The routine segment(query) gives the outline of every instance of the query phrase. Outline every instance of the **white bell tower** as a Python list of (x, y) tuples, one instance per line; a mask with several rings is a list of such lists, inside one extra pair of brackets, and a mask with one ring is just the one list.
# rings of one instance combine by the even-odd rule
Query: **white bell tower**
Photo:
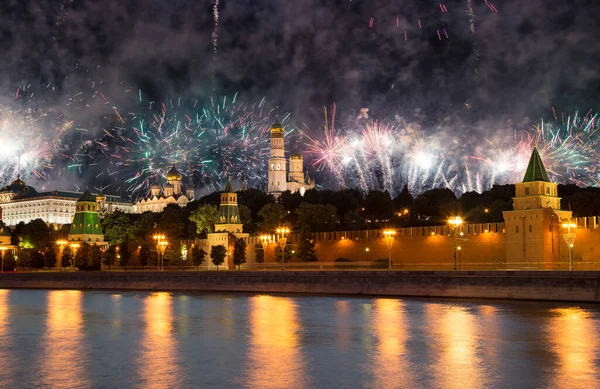
[(285, 156), (284, 131), (283, 125), (277, 122), (271, 126), (270, 131), (271, 142), (270, 147), (270, 157), (268, 163), (268, 193), (277, 196), (281, 195), (281, 193), (287, 190), (287, 169)]

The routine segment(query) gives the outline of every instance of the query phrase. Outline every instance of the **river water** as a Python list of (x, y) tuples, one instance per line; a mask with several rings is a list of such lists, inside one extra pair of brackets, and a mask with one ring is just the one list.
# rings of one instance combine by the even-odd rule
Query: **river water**
[(493, 301), (254, 295), (18, 290), (0, 290), (0, 388), (366, 388), (600, 388), (600, 307), (532, 302), (499, 302)]

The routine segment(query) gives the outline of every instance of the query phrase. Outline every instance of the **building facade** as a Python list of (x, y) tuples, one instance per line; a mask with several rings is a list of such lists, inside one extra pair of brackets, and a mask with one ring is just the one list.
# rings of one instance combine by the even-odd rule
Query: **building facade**
[(146, 212), (162, 212), (167, 205), (172, 204), (176, 204), (181, 207), (185, 207), (188, 203), (194, 199), (194, 188), (189, 184), (185, 192), (183, 194), (182, 181), (182, 175), (174, 164), (171, 169), (166, 175), (166, 184), (161, 186), (157, 183), (153, 185), (150, 190), (150, 195), (144, 198), (138, 200), (135, 204), (135, 212), (140, 214)]
[(285, 157), (285, 135), (284, 128), (281, 123), (275, 122), (270, 129), (270, 154), (268, 162), (268, 177), (267, 192), (275, 196), (279, 196), (284, 192), (288, 190), (292, 192), (299, 192), (303, 196), (305, 191), (315, 187), (314, 181), (304, 172), (303, 159), (300, 154), (294, 154), (290, 156), (289, 167), (289, 176), (288, 173), (287, 161)]
[[(70, 224), (75, 214), (77, 201), (83, 194), (78, 192), (62, 191), (38, 192), (35, 188), (27, 185), (18, 177), (13, 183), (0, 189), (0, 219), (8, 226), (14, 226), (22, 222), (27, 223), (38, 218), (50, 224), (57, 225)], [(127, 213), (133, 213), (134, 205), (116, 196), (98, 195), (102, 201), (99, 205), (100, 212), (112, 212), (118, 210)]]
[(91, 245), (98, 245), (104, 248), (108, 247), (108, 243), (104, 242), (104, 238), (100, 221), (99, 216), (97, 200), (87, 189), (76, 202), (76, 209), (75, 213), (68, 236), (68, 241), (74, 243), (84, 242)]

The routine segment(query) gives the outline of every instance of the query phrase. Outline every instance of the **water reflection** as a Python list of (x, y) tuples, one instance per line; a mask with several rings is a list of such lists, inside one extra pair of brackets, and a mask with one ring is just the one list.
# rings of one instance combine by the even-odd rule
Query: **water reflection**
[(257, 296), (250, 299), (250, 335), (248, 351), (248, 364), (247, 371), (248, 381), (247, 386), (254, 388), (302, 388), (307, 386), (305, 381), (304, 362), (301, 355), (299, 334), (300, 328), (296, 304), (293, 299), (280, 297), (266, 296)]
[(0, 385), (12, 386), (12, 382), (13, 359), (10, 354), (11, 341), (10, 330), (9, 326), (10, 322), (10, 313), (8, 305), (9, 290), (0, 290)]
[(84, 325), (82, 315), (82, 291), (61, 291), (57, 290), (48, 292), (46, 305), (48, 312), (46, 323), (45, 335), (42, 343), (44, 352), (41, 356), (41, 372), (40, 377), (43, 386), (55, 388), (81, 388), (90, 386), (87, 371), (92, 368), (86, 357), (87, 350), (84, 341)]
[(465, 307), (454, 305), (442, 305), (436, 304), (428, 307), (427, 312), (429, 316), (430, 326), (435, 333), (434, 338), (437, 344), (435, 351), (439, 353), (437, 363), (434, 364), (435, 377), (434, 381), (442, 388), (475, 388), (486, 387), (484, 367), (478, 348), (480, 336), (475, 316)]
[(177, 341), (173, 333), (173, 327), (172, 296), (166, 292), (159, 292), (146, 297), (144, 301), (143, 319), (145, 323), (145, 330), (141, 342), (141, 355), (138, 364), (139, 374), (142, 381), (140, 387), (157, 389), (162, 388), (174, 388), (180, 386), (182, 377)]
[(404, 302), (394, 299), (377, 299), (375, 303), (373, 330), (377, 339), (377, 345), (373, 363), (373, 370), (374, 382), (372, 387), (377, 388), (388, 388), (411, 387), (412, 370), (407, 359), (406, 341), (409, 337), (409, 329), (405, 317)]
[(570, 308), (560, 308), (552, 310), (554, 316), (547, 326), (549, 341), (552, 345), (552, 349), (558, 359), (554, 374), (551, 374), (554, 379), (553, 387), (586, 388), (597, 387), (600, 372), (597, 365), (596, 355), (598, 344), (598, 330), (588, 311), (575, 307)]

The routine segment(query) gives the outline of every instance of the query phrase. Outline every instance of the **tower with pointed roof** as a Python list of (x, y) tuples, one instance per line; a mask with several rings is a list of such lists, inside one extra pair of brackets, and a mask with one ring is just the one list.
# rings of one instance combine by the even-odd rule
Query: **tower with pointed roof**
[(243, 225), (240, 219), (239, 211), (237, 201), (237, 194), (233, 190), (230, 180), (228, 179), (225, 189), (221, 194), (220, 204), (218, 217), (218, 221), (215, 225), (215, 232), (222, 232), (241, 233), (243, 230)]
[(561, 224), (565, 221), (571, 219), (572, 212), (560, 210), (560, 199), (556, 183), (551, 182), (542, 160), (536, 148), (534, 146), (523, 181), (515, 184), (515, 197), (513, 197), (513, 211), (503, 211), (506, 231), (506, 263), (523, 263), (521, 267), (540, 268), (552, 268), (552, 263), (559, 260), (559, 245), (561, 238)]
[(87, 188), (76, 203), (76, 209), (75, 213), (68, 236), (68, 241), (73, 242), (85, 242), (92, 245), (97, 245), (106, 246), (107, 244), (104, 240), (98, 212), (98, 204), (96, 199)]

